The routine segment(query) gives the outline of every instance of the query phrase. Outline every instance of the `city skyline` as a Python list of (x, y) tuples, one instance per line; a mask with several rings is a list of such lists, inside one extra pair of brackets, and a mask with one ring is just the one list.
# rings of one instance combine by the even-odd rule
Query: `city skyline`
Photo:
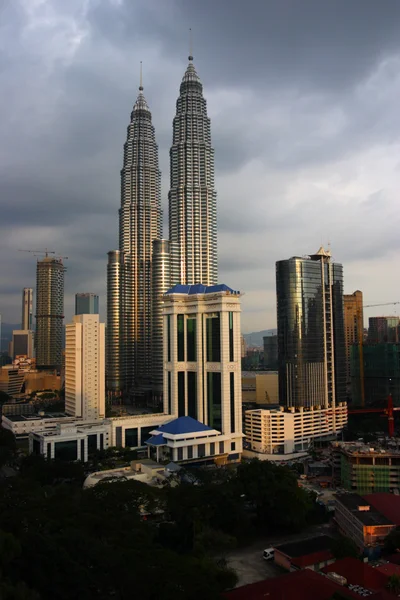
[[(335, 9), (335, 19), (330, 19), (331, 8), (322, 9), (319, 2), (307, 1), (301, 14), (289, 4), (252, 2), (252, 10), (243, 10), (242, 2), (220, 2), (217, 8), (207, 1), (200, 7), (193, 3), (174, 2), (170, 13), (162, 2), (132, 7), (123, 2), (104, 3), (99, 10), (73, 11), (79, 3), (74, 0), (58, 12), (47, 1), (18, 11), (12, 3), (4, 9), (12, 39), (5, 36), (5, 58), (12, 58), (2, 75), (4, 90), (2, 136), (12, 140), (6, 149), (1, 184), (4, 212), (0, 271), (6, 274), (0, 281), (3, 322), (19, 323), (20, 290), (25, 286), (34, 287), (34, 262), (18, 252), (22, 235), (27, 248), (36, 248), (42, 239), (70, 257), (66, 282), (66, 320), (73, 314), (74, 293), (90, 289), (99, 295), (104, 319), (105, 302), (104, 249), (116, 247), (115, 204), (118, 196), (121, 140), (137, 83), (138, 63), (143, 60), (146, 95), (151, 106), (159, 144), (163, 211), (166, 218), (169, 171), (169, 151), (177, 85), (186, 64), (188, 29), (193, 27), (195, 64), (205, 86), (216, 157), (216, 187), (218, 195), (219, 281), (229, 280), (246, 293), (243, 299), (243, 332), (275, 327), (274, 262), (330, 240), (335, 260), (346, 265), (345, 294), (362, 288), (365, 304), (395, 301), (400, 297), (399, 283), (391, 276), (399, 257), (397, 234), (399, 222), (396, 195), (399, 179), (396, 166), (400, 145), (400, 125), (396, 101), (400, 87), (400, 44), (396, 33), (400, 7), (387, 0), (384, 9), (371, 2), (341, 3)], [(22, 128), (18, 114), (30, 113), (29, 127)], [(365, 318), (382, 313), (382, 308), (365, 311)], [(20, 55), (15, 54), (16, 44), (25, 36)], [(12, 283), (7, 277), (9, 263), (14, 265)], [(17, 94), (20, 80), (25, 94)], [(23, 177), (18, 166), (24, 162)]]

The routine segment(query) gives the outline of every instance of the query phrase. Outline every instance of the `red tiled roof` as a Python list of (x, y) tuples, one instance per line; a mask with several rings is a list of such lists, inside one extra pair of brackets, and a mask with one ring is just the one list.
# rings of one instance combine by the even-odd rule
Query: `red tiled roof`
[(360, 596), (337, 584), (326, 577), (307, 568), (306, 570), (293, 572), (282, 576), (266, 580), (237, 588), (223, 594), (223, 597), (230, 600), (330, 600), (335, 592), (339, 592), (350, 599), (356, 598), (360, 600)]
[(363, 496), (363, 498), (377, 510), (394, 524), (400, 527), (400, 495), (398, 496), (391, 493), (385, 492), (380, 492)]
[(334, 572), (346, 578), (348, 584), (352, 584), (359, 585), (371, 591), (378, 591), (384, 589), (388, 579), (388, 576), (367, 564), (355, 558), (347, 558), (341, 559), (330, 565), (323, 568), (322, 572), (327, 573)]
[(390, 562), (388, 562), (388, 563), (377, 566), (376, 569), (378, 570), (389, 577), (392, 575), (397, 574), (395, 575), (400, 575), (400, 565), (394, 564)]

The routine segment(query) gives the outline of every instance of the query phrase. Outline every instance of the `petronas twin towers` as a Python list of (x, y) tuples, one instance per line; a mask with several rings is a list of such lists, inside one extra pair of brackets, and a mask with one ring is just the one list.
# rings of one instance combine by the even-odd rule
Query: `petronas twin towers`
[(214, 187), (214, 151), (211, 145), (211, 130), (201, 82), (193, 64), (193, 58), (189, 55), (189, 63), (182, 80), (173, 123), (173, 140), (170, 153), (169, 240), (162, 240), (161, 180), (158, 161), (158, 149), (150, 110), (144, 97), (142, 83), (132, 112), (124, 149), (124, 159), (121, 174), (121, 207), (119, 211), (119, 250), (108, 252), (107, 285), (107, 384), (110, 394), (137, 400), (161, 397), (163, 374), (162, 296), (175, 283), (212, 285), (217, 283), (217, 234), (216, 193)]

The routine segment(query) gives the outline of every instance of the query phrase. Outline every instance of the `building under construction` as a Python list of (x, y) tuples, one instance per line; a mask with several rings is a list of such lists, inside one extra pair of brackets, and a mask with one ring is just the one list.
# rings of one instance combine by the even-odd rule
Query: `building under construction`
[(64, 310), (64, 266), (61, 258), (49, 257), (46, 252), (46, 257), (37, 261), (36, 314), (36, 334), (35, 338), (36, 350), (36, 363), (38, 369), (55, 369), (60, 370), (62, 365), (62, 345)]
[(346, 490), (363, 494), (378, 492), (390, 492), (400, 489), (400, 440), (393, 440), (384, 445), (380, 444), (371, 447), (363, 443), (355, 442), (336, 442), (332, 444), (332, 464), (336, 483)]
[[(363, 380), (364, 386), (365, 406), (381, 406), (391, 392), (393, 400), (394, 406), (400, 406), (400, 344), (392, 343), (380, 343), (376, 344), (364, 344), (362, 347), (363, 355), (362, 359), (363, 363)], [(351, 394), (352, 398), (352, 406), (363, 406), (361, 385), (360, 368), (360, 349), (359, 345), (353, 344), (350, 349)]]

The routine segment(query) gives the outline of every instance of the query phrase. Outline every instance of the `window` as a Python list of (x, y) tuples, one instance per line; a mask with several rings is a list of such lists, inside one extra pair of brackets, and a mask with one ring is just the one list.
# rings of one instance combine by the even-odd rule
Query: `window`
[(80, 452), (81, 450), (81, 455), (80, 460), (84, 462), (85, 458), (85, 446), (84, 439), (81, 439), (81, 447)]
[(208, 425), (213, 428), (221, 431), (222, 426), (221, 403), (221, 372), (207, 372), (207, 390), (208, 412)]
[(188, 459), (192, 459), (193, 457), (193, 446), (188, 446), (187, 449), (187, 455)]
[(199, 444), (198, 447), (198, 457), (200, 458), (205, 457), (205, 444)]
[(167, 315), (167, 359), (169, 363), (171, 360), (171, 316), (169, 315)]
[(122, 447), (122, 427), (120, 426), (118, 427), (116, 427), (116, 447)]
[(187, 372), (188, 384), (188, 416), (193, 417), (191, 418), (197, 419), (197, 383), (196, 376), (197, 376), (196, 372)]
[(220, 442), (219, 443), (219, 453), (222, 454), (224, 453), (224, 442), (222, 441)]
[(56, 442), (55, 445), (55, 458), (60, 460), (73, 461), (77, 460), (77, 440), (70, 440), (72, 441)]
[(104, 448), (104, 435), (102, 432), (100, 435), (100, 450), (103, 450)]
[(234, 361), (234, 342), (233, 323), (234, 319), (233, 318), (233, 312), (229, 312), (228, 316), (229, 322), (229, 361), (232, 362)]
[(149, 427), (142, 427), (141, 430), (141, 446), (144, 446), (146, 441), (148, 441), (151, 436), (151, 432), (157, 428), (155, 426), (151, 426)]
[(231, 433), (235, 432), (235, 396), (234, 383), (235, 385), (234, 373), (231, 372), (230, 375), (230, 421)]
[(236, 442), (232, 442), (231, 445), (231, 451), (235, 451), (236, 449)]
[(187, 336), (187, 361), (197, 361), (196, 354), (196, 317), (188, 317), (186, 322)]
[(183, 448), (178, 448), (177, 451), (177, 460), (183, 460)]
[[(47, 459), (51, 460), (51, 443), (48, 443), (47, 446)], [(40, 442), (38, 442), (39, 446), (39, 451), (40, 449)]]
[(215, 313), (215, 314), (207, 316), (206, 323), (206, 332), (207, 354), (207, 362), (220, 362), (220, 313)]
[(88, 452), (89, 456), (96, 452), (97, 448), (97, 434), (91, 434), (89, 435), (88, 436)]
[(183, 314), (179, 314), (178, 316), (177, 314), (177, 327), (178, 357), (178, 361), (183, 361), (185, 360), (184, 351), (184, 316)]
[(130, 429), (125, 429), (125, 446), (128, 447), (134, 447), (134, 448), (138, 446), (138, 429), (136, 428), (128, 428)]
[(185, 416), (185, 372), (178, 372), (178, 417)]
[(171, 388), (171, 373), (169, 370), (167, 373), (167, 382), (168, 388), (167, 392), (168, 412), (170, 414), (172, 414), (172, 407)]
[(215, 455), (215, 443), (213, 442), (211, 443), (210, 444), (210, 454), (211, 456)]

